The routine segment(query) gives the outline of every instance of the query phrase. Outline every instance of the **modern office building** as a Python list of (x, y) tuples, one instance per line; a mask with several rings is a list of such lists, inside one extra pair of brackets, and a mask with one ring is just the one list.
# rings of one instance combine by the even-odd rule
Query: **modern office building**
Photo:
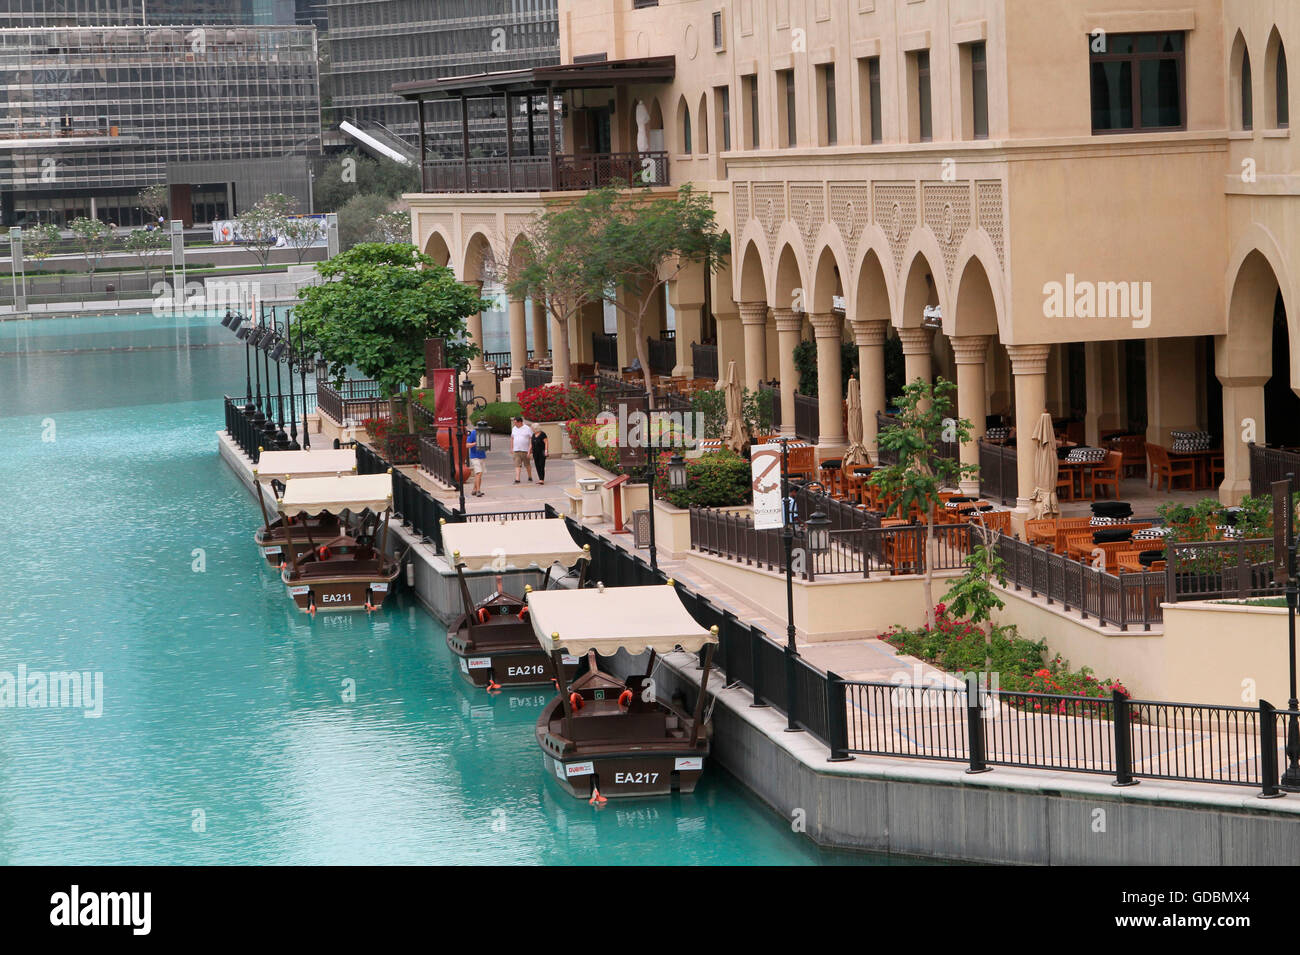
[[(37, 221), (65, 222), (82, 214), (125, 225), (141, 221), (136, 194), (145, 186), (165, 182), (171, 189), (171, 216), (192, 224), (233, 215), (270, 191), (293, 195), (305, 212), (310, 202), (310, 158), (321, 151), (316, 31), (311, 26), (175, 26), (28, 27), (0, 29), (0, 225), (28, 224)], [(76, 16), (110, 18), (109, 3), (74, 3)], [(203, 4), (192, 4), (197, 14), (207, 14)]]
[[(1152, 0), (1138, 9), (1126, 0), (580, 0), (559, 0), (562, 65), (407, 85), (403, 92), (432, 115), (435, 102), (500, 110), (510, 103), (561, 98), (555, 138), (494, 158), (471, 127), (468, 148), (452, 164), (431, 150), (424, 163), (425, 193), (411, 201), (415, 242), (470, 282), (481, 281), (493, 256), (507, 255), (538, 208), (609, 180), (613, 169), (649, 168), (665, 196), (687, 182), (709, 195), (731, 242), (731, 259), (713, 276), (684, 274), (670, 285), (679, 375), (692, 375), (693, 345), (715, 340), (714, 368), (734, 360), (748, 387), (779, 380), (782, 428), (814, 431), (821, 455), (836, 457), (846, 444), (840, 376), (823, 374), (812, 416), (797, 416), (795, 346), (814, 340), (820, 365), (838, 369), (843, 341), (857, 345), (865, 444), (875, 454), (878, 413), (886, 409), (884, 342), (899, 339), (909, 380), (942, 376), (958, 385), (958, 411), (976, 427), (961, 460), (980, 465), (985, 424), (994, 415), (1028, 437), (1044, 409), (1076, 423), (1088, 445), (1117, 430), (1168, 446), (1176, 432), (1204, 432), (1223, 441), (1223, 471), (1212, 478), (1223, 500), (1233, 502), (1264, 481), (1271, 446), (1300, 444), (1300, 149), (1289, 127), (1289, 49), (1300, 46), (1300, 6), (1291, 0)], [(570, 353), (553, 355), (556, 370), (592, 361), (599, 309), (570, 323)], [(1007, 479), (1022, 517), (1035, 497), (1032, 441), (1022, 440)], [(523, 304), (511, 303), (512, 368), (523, 366)], [(630, 333), (620, 317), (618, 365), (630, 362)], [(475, 382), (488, 392), (496, 383), (475, 367)]]
[[(343, 0), (327, 0), (331, 103), (326, 112), (326, 124), (334, 128), (344, 123), (369, 132), (414, 157), (418, 131), (415, 107), (392, 91), (395, 84), (430, 78), (557, 64), (560, 58), (556, 0)], [(429, 148), (449, 153), (461, 147), (461, 120), (458, 111), (431, 103), (425, 119)], [(504, 120), (488, 104), (468, 117), (477, 147), (489, 154), (504, 147)]]

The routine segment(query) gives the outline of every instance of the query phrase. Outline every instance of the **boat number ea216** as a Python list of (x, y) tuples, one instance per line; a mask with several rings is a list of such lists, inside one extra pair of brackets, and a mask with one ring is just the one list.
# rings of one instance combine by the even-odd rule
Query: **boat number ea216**
[(615, 772), (615, 784), (652, 784), (658, 781), (659, 772)]
[(507, 675), (513, 677), (519, 676), (540, 675), (544, 674), (544, 666), (540, 665), (511, 666), (507, 668)]

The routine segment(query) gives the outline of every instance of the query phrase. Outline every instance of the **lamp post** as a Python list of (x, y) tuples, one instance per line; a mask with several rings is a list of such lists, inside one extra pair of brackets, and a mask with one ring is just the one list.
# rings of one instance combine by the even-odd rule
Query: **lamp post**
[(449, 453), (455, 469), (459, 495), (460, 510), (463, 515), (466, 511), (465, 494), (464, 463), (459, 459), (466, 440), (465, 429), (470, 407), (480, 410), (485, 408), (487, 403), (485, 399), (474, 394), (474, 386), (472, 380), (467, 376), (460, 380), (459, 388), (461, 400), (458, 404), (457, 413), (457, 437), (454, 450), (449, 447)]
[[(793, 705), (797, 695), (796, 659), (799, 655), (797, 648), (793, 596), (794, 531), (797, 518), (796, 504), (792, 497), (788, 469), (788, 442), (783, 440), (781, 478), (782, 488), (783, 536), (784, 543), (787, 608), (787, 623), (786, 664), (787, 732), (799, 732), (803, 729), (797, 725)], [(823, 512), (815, 510), (805, 522), (805, 560), (828, 551), (829, 546), (829, 520)], [(818, 482), (808, 482), (803, 485), (805, 490), (814, 487), (823, 488)]]
[(1297, 694), (1296, 627), (1297, 604), (1300, 593), (1296, 578), (1297, 549), (1293, 526), (1294, 474), (1288, 473), (1285, 480), (1273, 484), (1274, 558), (1275, 578), (1280, 570), (1284, 572), (1286, 580), (1285, 594), (1288, 611), (1289, 678), (1288, 725), (1286, 748), (1287, 767), (1280, 780), (1280, 789), (1289, 792), (1300, 792), (1300, 719), (1296, 714), (1298, 707)]

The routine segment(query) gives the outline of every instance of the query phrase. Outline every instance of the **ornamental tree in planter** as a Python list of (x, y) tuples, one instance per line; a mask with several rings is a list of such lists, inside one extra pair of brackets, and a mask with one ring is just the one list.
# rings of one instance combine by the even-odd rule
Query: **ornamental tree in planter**
[[(479, 350), (466, 337), (466, 318), (492, 305), (474, 290), (456, 280), (451, 270), (440, 266), (409, 243), (361, 243), (315, 266), (326, 282), (300, 290), (301, 301), (294, 310), (295, 336), (300, 328), (307, 351), (319, 354), (327, 363), (330, 375), (341, 384), (351, 366), (378, 382), (382, 393), (391, 402), (405, 389), (414, 389), (425, 372), (424, 341), (429, 338), (444, 338), (449, 367), (464, 366)], [(408, 405), (407, 417), (409, 432), (416, 432), (413, 413)]]

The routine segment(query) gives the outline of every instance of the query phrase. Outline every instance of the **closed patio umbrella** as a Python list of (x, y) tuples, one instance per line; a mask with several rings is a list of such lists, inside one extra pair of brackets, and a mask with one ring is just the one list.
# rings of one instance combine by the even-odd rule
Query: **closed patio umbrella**
[(726, 375), (716, 387), (724, 392), (726, 409), (726, 419), (722, 435), (724, 445), (739, 454), (751, 438), (743, 413), (743, 398), (736, 368), (736, 364), (733, 360), (728, 363)]
[(850, 377), (847, 384), (847, 416), (848, 446), (842, 458), (842, 466), (845, 474), (852, 466), (866, 466), (870, 464), (870, 458), (863, 444), (863, 429), (860, 390), (856, 377)]
[(1031, 436), (1033, 460), (1034, 489), (1031, 508), (1031, 517), (1038, 519), (1059, 514), (1059, 505), (1055, 489), (1057, 482), (1059, 465), (1056, 450), (1056, 441), (1051, 414), (1044, 410), (1037, 423)]

